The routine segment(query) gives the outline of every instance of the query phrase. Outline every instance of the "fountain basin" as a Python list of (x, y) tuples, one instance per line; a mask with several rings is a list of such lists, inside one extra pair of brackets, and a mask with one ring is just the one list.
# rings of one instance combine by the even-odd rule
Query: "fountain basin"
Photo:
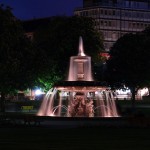
[(81, 91), (80, 92), (82, 91), (83, 92), (91, 92), (100, 91), (107, 90), (111, 89), (107, 86), (106, 87), (106, 83), (99, 82), (93, 81), (62, 81), (56, 84), (55, 85), (56, 88), (61, 91), (66, 91), (77, 92)]

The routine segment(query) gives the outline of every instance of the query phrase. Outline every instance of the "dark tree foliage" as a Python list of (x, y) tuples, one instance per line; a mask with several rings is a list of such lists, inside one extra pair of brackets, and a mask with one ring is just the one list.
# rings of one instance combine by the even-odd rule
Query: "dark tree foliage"
[(150, 65), (150, 54), (149, 45), (150, 41), (147, 37), (147, 35), (141, 32), (136, 34), (130, 34), (132, 33), (127, 34), (122, 37), (115, 43), (110, 51), (110, 56), (111, 56), (107, 63), (107, 70), (108, 72), (107, 76), (110, 82), (111, 83), (116, 86), (121, 87), (121, 85), (124, 85), (130, 88), (132, 93), (132, 103), (134, 107), (134, 102), (135, 98), (136, 90), (140, 87), (146, 86), (146, 82), (149, 78), (150, 73), (149, 69)]
[[(150, 47), (150, 26), (148, 26), (145, 30), (140, 33), (143, 35), (144, 44), (145, 42), (144, 46), (145, 52), (146, 50), (148, 54), (150, 51), (149, 49)], [(150, 94), (150, 69), (147, 68), (150, 68), (150, 59), (149, 61), (150, 56), (148, 55), (147, 56), (147, 63), (145, 67), (146, 67), (145, 73), (146, 71), (145, 75), (145, 79), (143, 85), (148, 87), (149, 91)]]
[(32, 85), (33, 77), (31, 74), (33, 66), (32, 65), (33, 51), (31, 50), (32, 46), (29, 40), (25, 37), (20, 21), (15, 18), (12, 13), (10, 8), (8, 7), (4, 7), (2, 4), (0, 7), (0, 84), (1, 104), (1, 111), (4, 111), (4, 107), (5, 95), (9, 93), (13, 92), (17, 90), (21, 90), (26, 88)]
[(60, 16), (62, 17), (54, 17), (50, 20), (48, 24), (43, 27), (43, 26), (36, 31), (34, 37), (34, 41), (36, 46), (39, 53), (43, 58), (38, 57), (41, 61), (41, 62), (39, 66), (40, 70), (39, 75), (40, 73), (40, 77), (39, 80), (43, 83), (53, 83), (61, 79), (65, 80), (67, 76), (68, 66), (69, 68), (69, 62), (70, 56), (76, 56), (78, 53), (79, 37), (82, 36), (84, 45), (84, 49), (86, 54), (92, 57), (93, 62), (95, 62), (100, 61), (99, 54), (101, 51), (103, 47), (102, 38), (101, 34), (97, 32), (94, 28), (94, 23), (92, 19), (90, 18), (73, 16), (73, 17)]

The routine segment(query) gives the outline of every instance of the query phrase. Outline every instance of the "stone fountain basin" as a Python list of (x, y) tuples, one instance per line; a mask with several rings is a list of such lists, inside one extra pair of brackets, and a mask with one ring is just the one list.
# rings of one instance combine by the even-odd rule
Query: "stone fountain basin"
[(95, 81), (60, 81), (62, 82), (57, 82), (59, 83), (55, 84), (55, 86), (58, 90), (65, 91), (69, 91), (73, 92), (71, 91), (75, 92), (80, 91), (87, 92), (85, 91), (90, 92), (97, 91), (102, 90), (100, 91), (105, 90), (109, 90), (110, 88), (105, 84), (107, 83)]

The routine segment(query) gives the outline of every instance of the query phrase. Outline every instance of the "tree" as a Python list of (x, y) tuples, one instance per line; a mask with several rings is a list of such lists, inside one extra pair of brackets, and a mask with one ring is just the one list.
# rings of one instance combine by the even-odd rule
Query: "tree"
[(125, 85), (125, 86), (130, 88), (131, 89), (132, 97), (132, 105), (134, 109), (135, 101), (135, 97), (136, 91), (137, 89), (146, 85), (146, 80), (148, 80), (150, 63), (149, 59), (150, 57), (150, 53), (148, 43), (150, 42), (147, 38), (146, 35), (141, 32), (138, 33), (134, 34), (129, 33), (125, 35), (119, 39), (118, 40), (113, 46), (110, 51), (110, 56), (111, 56), (107, 63), (109, 82), (110, 80), (113, 84), (120, 85)]
[(32, 71), (33, 66), (32, 59), (33, 61), (34, 52), (30, 49), (32, 49), (32, 45), (28, 39), (26, 38), (21, 24), (19, 20), (17, 20), (12, 13), (10, 8), (9, 7), (5, 7), (2, 5), (0, 5), (0, 55), (0, 90), (1, 98), (0, 102), (1, 106), (1, 111), (4, 112), (5, 110), (5, 105), (4, 107), (5, 100), (5, 96), (9, 93), (13, 92), (17, 90), (21, 90), (26, 88), (32, 85), (33, 79)]
[[(144, 48), (148, 53), (150, 46), (150, 26), (148, 26), (148, 27), (140, 33), (143, 35), (143, 39), (145, 44), (144, 43)], [(149, 57), (148, 55), (147, 60), (147, 64), (146, 65), (147, 69), (144, 71), (146, 71), (145, 75), (146, 74), (144, 82), (144, 86), (148, 87), (149, 93), (150, 93), (150, 70), (148, 69), (150, 66), (150, 62), (148, 57)], [(150, 94), (148, 95), (150, 96)]]
[(39, 66), (40, 70), (40, 76), (39, 80), (43, 83), (45, 82), (48, 83), (49, 82), (53, 83), (59, 80), (64, 80), (67, 74), (69, 63), (70, 56), (74, 56), (77, 55), (78, 51), (79, 37), (82, 36), (83, 38), (85, 53), (90, 56), (92, 57), (93, 62), (100, 61), (99, 58), (99, 54), (103, 48), (102, 37), (102, 35), (95, 30), (94, 27), (94, 23), (92, 19), (90, 18), (74, 16), (72, 17), (60, 16), (62, 17), (52, 17), (48, 24), (43, 27), (43, 26), (36, 31), (34, 35), (34, 40), (36, 47), (36, 48), (43, 58), (38, 57), (41, 61), (41, 62)]

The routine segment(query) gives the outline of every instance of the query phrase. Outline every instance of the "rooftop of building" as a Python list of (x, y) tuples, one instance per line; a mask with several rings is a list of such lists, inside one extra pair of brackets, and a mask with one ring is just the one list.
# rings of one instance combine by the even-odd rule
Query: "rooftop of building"
[(148, 0), (107, 0), (109, 1), (103, 0), (83, 0), (83, 8), (88, 7), (96, 6), (109, 7), (124, 8), (140, 9), (150, 9), (150, 1)]

